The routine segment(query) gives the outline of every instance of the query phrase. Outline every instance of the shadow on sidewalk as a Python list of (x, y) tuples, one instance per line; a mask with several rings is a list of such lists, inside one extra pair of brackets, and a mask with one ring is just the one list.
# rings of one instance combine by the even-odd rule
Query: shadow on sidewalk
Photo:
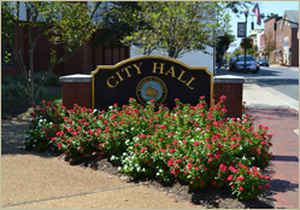
[(298, 113), (296, 110), (285, 108), (261, 108), (249, 107), (247, 111), (247, 113), (253, 116), (255, 121), (263, 119), (270, 120), (279, 120), (282, 118), (293, 118), (296, 120), (298, 120)]
[(35, 155), (46, 158), (50, 158), (54, 156), (52, 155), (51, 155), (47, 153), (41, 153), (30, 151), (26, 151), (25, 148), (24, 141), (25, 143), (26, 130), (28, 130), (30, 122), (27, 120), (2, 120), (1, 125), (1, 154), (4, 155), (19, 155), (17, 154), (26, 155)]
[(291, 156), (279, 155), (275, 155), (273, 156), (274, 158), (273, 162), (274, 161), (283, 161), (294, 162), (298, 162), (298, 157), (296, 156)]
[(216, 75), (229, 75), (240, 76), (244, 76), (252, 78), (254, 78), (262, 76), (274, 76), (274, 78), (280, 74), (280, 71), (276, 71), (268, 69), (262, 68), (256, 73), (254, 74), (250, 72), (234, 71), (230, 71), (223, 68), (217, 70)]

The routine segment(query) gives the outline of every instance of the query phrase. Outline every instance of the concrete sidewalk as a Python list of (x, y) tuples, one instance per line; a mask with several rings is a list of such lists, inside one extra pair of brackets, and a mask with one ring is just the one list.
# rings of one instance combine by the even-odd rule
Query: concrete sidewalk
[[(128, 183), (115, 176), (79, 166), (71, 166), (57, 158), (41, 156), (34, 154), (25, 152), (15, 152), (12, 147), (9, 153), (2, 155), (1, 161), (2, 167), (2, 207), (26, 208), (112, 208), (203, 208), (203, 206), (196, 206), (189, 202), (185, 201), (176, 202), (176, 199), (169, 196), (164, 193), (150, 187)], [(274, 134), (272, 151), (275, 158), (268, 170), (272, 178), (270, 196), (276, 208), (298, 208), (298, 145), (298, 137), (293, 131), (298, 128), (298, 102), (284, 95), (264, 87), (264, 88), (254, 84), (244, 84), (243, 99), (249, 107), (249, 113), (255, 117), (255, 123), (261, 123), (266, 126), (270, 126), (270, 132)], [(17, 132), (9, 129), (5, 121), (2, 121), (2, 142), (16, 141)], [(25, 136), (21, 136), (17, 140), (20, 141)], [(24, 125), (21, 125), (24, 130), (28, 128)]]
[(287, 69), (295, 71), (299, 71), (299, 67), (291, 66), (285, 66), (277, 64), (271, 64), (270, 67), (273, 68), (280, 68)]
[(276, 90), (269, 87), (262, 87), (256, 84), (248, 84), (248, 83), (243, 85), (243, 101), (245, 101), (247, 106), (251, 107), (266, 108), (290, 108), (294, 109), (298, 111), (299, 109), (299, 102), (296, 100)]

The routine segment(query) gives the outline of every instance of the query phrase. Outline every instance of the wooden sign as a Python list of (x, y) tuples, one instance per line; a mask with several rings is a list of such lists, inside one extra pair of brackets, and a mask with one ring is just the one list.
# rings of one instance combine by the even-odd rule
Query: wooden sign
[(171, 108), (175, 105), (174, 101), (177, 97), (184, 103), (195, 105), (199, 102), (200, 96), (205, 96), (205, 99), (208, 105), (212, 105), (213, 101), (213, 74), (205, 67), (191, 67), (171, 58), (156, 56), (143, 56), (125, 60), (113, 66), (98, 66), (92, 73), (92, 108), (105, 109), (116, 103), (120, 106), (126, 104), (128, 104), (129, 98), (136, 98), (140, 104), (144, 104), (150, 100), (154, 100), (159, 104), (163, 104)]

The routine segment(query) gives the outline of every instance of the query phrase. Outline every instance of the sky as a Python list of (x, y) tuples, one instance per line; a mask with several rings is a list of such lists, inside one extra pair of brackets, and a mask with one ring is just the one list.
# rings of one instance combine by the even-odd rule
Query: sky
[[(258, 1), (254, 3), (252, 7), (252, 5), (250, 6), (249, 11), (247, 29), (247, 33), (249, 36), (251, 29), (251, 21), (255, 22), (254, 28), (257, 29), (263, 29), (264, 25), (263, 19), (261, 22), (261, 26), (256, 24), (257, 19), (256, 18), (255, 13), (251, 12), (255, 4), (256, 3), (258, 3), (260, 11), (260, 13), (264, 13), (266, 15), (273, 13), (280, 15), (278, 16), (283, 16), (285, 10), (299, 10), (299, 5), (298, 1)], [(233, 33), (236, 37), (236, 41), (233, 44), (237, 46), (230, 47), (228, 51), (231, 52), (238, 46), (241, 40), (241, 38), (237, 38), (237, 23), (240, 22), (244, 22), (245, 20), (245, 16), (243, 15), (242, 14), (239, 18), (234, 14), (231, 15), (231, 20), (230, 25), (231, 23), (231, 29)]]

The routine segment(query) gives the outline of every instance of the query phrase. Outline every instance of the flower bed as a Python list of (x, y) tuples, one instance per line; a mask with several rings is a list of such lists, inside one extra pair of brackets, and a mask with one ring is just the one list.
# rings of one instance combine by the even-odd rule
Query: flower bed
[(135, 99), (129, 99), (129, 104), (119, 107), (115, 104), (106, 111), (94, 110), (79, 106), (75, 104), (73, 109), (66, 110), (64, 106), (43, 102), (42, 107), (34, 109), (32, 127), (26, 140), (26, 148), (41, 151), (46, 150), (50, 146), (54, 146), (68, 157), (75, 158), (85, 154), (91, 154), (97, 152), (105, 153), (111, 161), (119, 165), (121, 172), (134, 178), (140, 177), (158, 180), (163, 183), (171, 184), (177, 181), (188, 185), (193, 189), (199, 189), (209, 187), (228, 188), (241, 200), (254, 198), (263, 193), (265, 189), (270, 187), (269, 183), (270, 177), (263, 175), (262, 170), (267, 167), (273, 155), (269, 152), (272, 135), (267, 133), (268, 128), (260, 125), (255, 130), (251, 116), (243, 115), (242, 119), (224, 118), (227, 109), (222, 105), (226, 97), (222, 96), (216, 105), (208, 109), (202, 96), (196, 106), (182, 104), (177, 98), (175, 107), (172, 111), (161, 105), (157, 107), (154, 101), (150, 101), (146, 106), (139, 105)]

